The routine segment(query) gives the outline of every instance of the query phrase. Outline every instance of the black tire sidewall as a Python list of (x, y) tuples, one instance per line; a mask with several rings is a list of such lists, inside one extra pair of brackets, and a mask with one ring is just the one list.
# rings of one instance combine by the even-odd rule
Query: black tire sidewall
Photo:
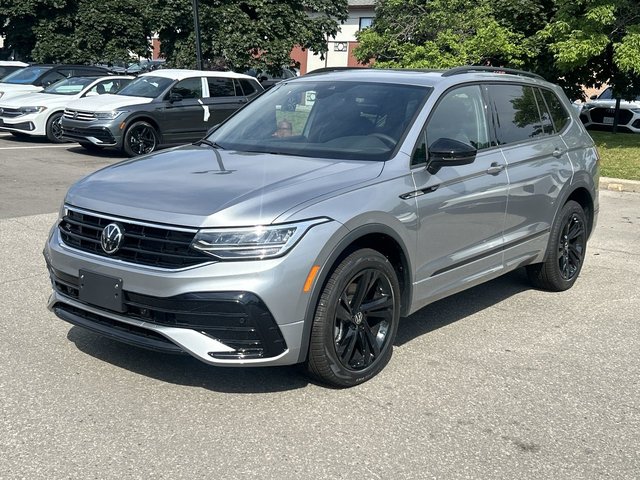
[[(380, 253), (371, 249), (362, 249), (351, 254), (347, 257), (336, 267), (324, 288), (317, 306), (312, 331), (312, 337), (321, 337), (323, 349), (322, 354), (323, 358), (331, 372), (331, 378), (320, 378), (331, 384), (342, 387), (355, 385), (365, 382), (379, 373), (386, 365), (391, 357), (399, 321), (400, 301), (400, 288), (396, 273), (389, 261)], [(334, 338), (334, 321), (336, 313), (336, 307), (340, 296), (352, 279), (362, 271), (370, 268), (379, 269), (389, 280), (394, 298), (394, 315), (381, 353), (369, 367), (361, 370), (352, 370), (345, 367), (340, 360), (335, 349)]]
[(152, 125), (147, 122), (143, 121), (137, 121), (132, 124), (125, 132), (123, 139), (123, 150), (128, 156), (133, 157), (143, 155), (146, 153), (141, 154), (133, 151), (129, 144), (130, 134), (135, 128), (143, 126), (149, 128), (153, 132), (155, 139), (155, 144), (154, 148), (150, 153), (156, 151), (159, 143), (159, 136), (157, 131)]
[[(563, 207), (552, 229), (546, 261), (551, 274), (550, 278), (557, 286), (560, 290), (565, 290), (571, 287), (576, 281), (581, 271), (585, 258), (587, 243), (587, 225), (586, 216), (581, 206), (576, 201), (569, 201)], [(578, 215), (582, 224), (584, 230), (584, 235), (582, 257), (577, 270), (571, 279), (563, 279), (559, 265), (559, 253), (560, 237), (567, 222), (574, 214)]]
[(62, 112), (56, 112), (50, 116), (47, 120), (46, 125), (46, 136), (49, 141), (53, 143), (63, 143), (66, 142), (62, 139), (56, 138), (53, 133), (53, 123), (64, 115)]

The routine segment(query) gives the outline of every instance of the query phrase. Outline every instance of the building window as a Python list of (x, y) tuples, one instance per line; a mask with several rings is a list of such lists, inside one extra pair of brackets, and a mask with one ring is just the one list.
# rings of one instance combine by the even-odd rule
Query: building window
[(374, 18), (372, 17), (360, 17), (359, 20), (359, 30), (362, 30), (370, 27), (373, 23)]

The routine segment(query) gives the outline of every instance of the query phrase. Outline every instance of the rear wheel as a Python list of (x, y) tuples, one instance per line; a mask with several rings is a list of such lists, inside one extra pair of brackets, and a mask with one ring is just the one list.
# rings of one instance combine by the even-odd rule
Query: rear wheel
[(47, 121), (46, 132), (48, 140), (53, 143), (62, 143), (66, 142), (62, 139), (62, 126), (59, 121), (62, 120), (62, 112), (57, 112), (51, 115)]
[(574, 284), (578, 277), (582, 267), (585, 255), (587, 239), (587, 221), (583, 208), (576, 201), (568, 201), (561, 210), (551, 230), (549, 243), (544, 263), (527, 266), (527, 273), (531, 282), (535, 287), (552, 291), (563, 291), (568, 289)]
[(141, 121), (135, 123), (129, 127), (124, 136), (123, 148), (126, 154), (132, 157), (153, 152), (158, 147), (158, 135), (154, 127), (147, 122)]
[(400, 302), (400, 288), (395, 271), (386, 257), (373, 249), (360, 249), (349, 255), (336, 267), (324, 288), (317, 306), (312, 329), (307, 368), (310, 374), (324, 383), (337, 387), (349, 387), (365, 382), (380, 372), (390, 360), (399, 320)]

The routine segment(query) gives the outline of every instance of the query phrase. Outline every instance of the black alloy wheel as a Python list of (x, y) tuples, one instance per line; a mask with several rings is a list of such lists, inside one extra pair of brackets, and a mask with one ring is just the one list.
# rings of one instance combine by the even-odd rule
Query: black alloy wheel
[(158, 143), (158, 136), (155, 129), (150, 123), (140, 121), (135, 123), (126, 131), (123, 144), (124, 150), (126, 154), (132, 157), (150, 153), (156, 150)]
[(46, 133), (47, 139), (53, 143), (64, 143), (62, 126), (61, 125), (61, 121), (63, 114), (62, 112), (57, 112), (50, 116), (47, 121), (46, 128)]
[(527, 273), (531, 282), (535, 287), (552, 291), (563, 291), (573, 286), (578, 277), (584, 262), (587, 242), (587, 221), (585, 213), (581, 205), (574, 201), (568, 201), (560, 211), (551, 229), (547, 250), (544, 262), (527, 266)]
[(386, 257), (373, 249), (361, 249), (346, 257), (333, 271), (322, 292), (314, 320), (307, 368), (312, 375), (327, 384), (338, 387), (350, 387), (366, 381), (380, 372), (389, 361), (399, 321), (400, 299), (400, 289), (396, 273)]

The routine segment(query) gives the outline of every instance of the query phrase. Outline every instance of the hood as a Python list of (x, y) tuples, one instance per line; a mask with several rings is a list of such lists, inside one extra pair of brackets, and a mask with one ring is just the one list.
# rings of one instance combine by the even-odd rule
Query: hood
[(337, 194), (340, 190), (377, 178), (384, 167), (384, 162), (347, 161), (219, 150), (204, 146), (189, 145), (123, 162), (103, 169), (85, 178), (73, 186), (67, 194), (66, 203), (90, 210), (147, 221), (176, 225), (202, 227), (225, 226), (245, 226), (271, 223), (281, 214), (304, 202), (323, 196)]
[(0, 100), (0, 105), (6, 107), (17, 108), (25, 106), (44, 106), (65, 105), (76, 96), (59, 95), (36, 92), (24, 93), (22, 92), (11, 97), (5, 101), (4, 95)]
[(0, 91), (4, 94), (0, 97), (0, 101), (3, 101), (10, 97), (20, 95), (29, 92), (38, 92), (44, 89), (43, 87), (26, 84), (20, 84), (0, 83)]
[(68, 103), (67, 108), (77, 110), (93, 112), (108, 112), (120, 108), (133, 105), (147, 104), (154, 100), (150, 98), (120, 95), (102, 94), (104, 95), (92, 96), (78, 99)]

